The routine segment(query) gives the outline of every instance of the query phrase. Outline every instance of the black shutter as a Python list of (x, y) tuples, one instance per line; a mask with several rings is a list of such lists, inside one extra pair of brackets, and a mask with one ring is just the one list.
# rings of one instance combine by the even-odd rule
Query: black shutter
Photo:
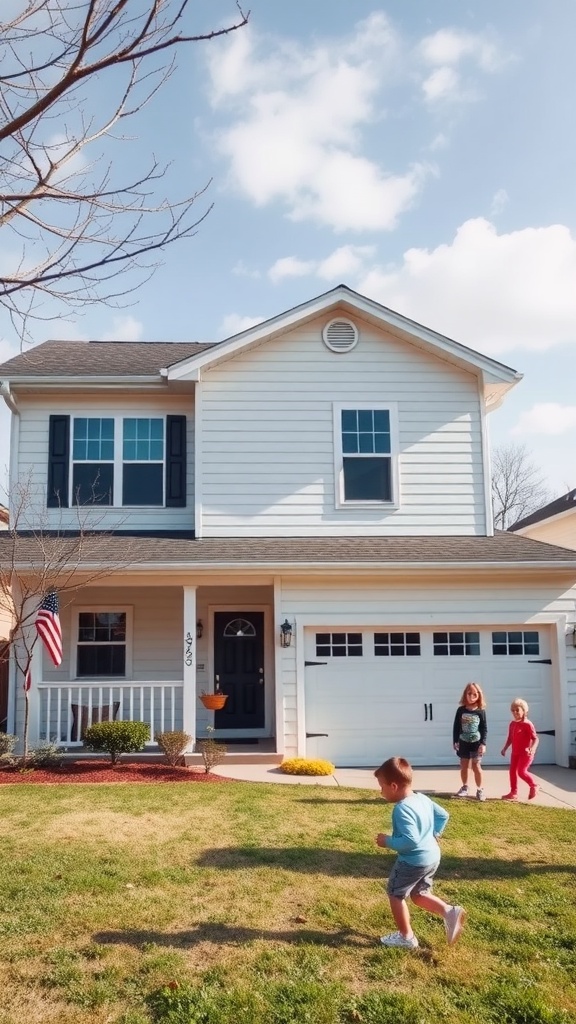
[(178, 415), (168, 415), (166, 422), (167, 441), (166, 446), (166, 507), (186, 507), (186, 417)]
[(49, 415), (49, 446), (48, 469), (47, 508), (68, 507), (69, 479), (69, 457), (70, 417), (61, 415)]

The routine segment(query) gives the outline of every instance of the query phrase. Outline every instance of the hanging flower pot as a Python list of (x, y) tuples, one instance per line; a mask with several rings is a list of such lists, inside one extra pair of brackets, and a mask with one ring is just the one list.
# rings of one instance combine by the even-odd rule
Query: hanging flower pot
[(200, 695), (200, 700), (207, 709), (212, 710), (219, 710), (223, 708), (228, 698), (227, 694), (218, 692), (212, 693), (208, 693), (202, 692)]

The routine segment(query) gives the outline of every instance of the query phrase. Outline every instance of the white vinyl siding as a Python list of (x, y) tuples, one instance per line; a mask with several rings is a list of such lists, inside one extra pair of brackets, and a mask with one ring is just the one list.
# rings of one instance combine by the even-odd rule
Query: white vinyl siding
[[(321, 341), (322, 319), (205, 370), (202, 381), (202, 494), (203, 536), (311, 536), (481, 534), (486, 532), (482, 447), (481, 402), (477, 377), (355, 319), (360, 327), (360, 341), (352, 353), (333, 355)], [(335, 463), (333, 407), (338, 404), (349, 408), (397, 406), (399, 495), (398, 509), (338, 507)]]
[[(19, 438), (19, 479), (30, 491), (30, 506), (37, 509), (38, 521), (46, 528), (79, 529), (80, 522), (85, 529), (194, 530), (194, 395), (174, 396), (152, 394), (106, 393), (75, 397), (54, 391), (40, 399), (20, 398), (19, 403), (21, 412)], [(173, 414), (187, 416), (187, 506), (182, 508), (141, 506), (121, 508), (121, 483), (116, 508), (104, 505), (46, 509), (48, 457), (48, 432), (49, 416), (56, 412), (73, 417), (101, 418), (117, 416), (149, 419)], [(121, 462), (122, 436), (120, 432), (115, 441)], [(117, 420), (117, 431), (123, 427)]]

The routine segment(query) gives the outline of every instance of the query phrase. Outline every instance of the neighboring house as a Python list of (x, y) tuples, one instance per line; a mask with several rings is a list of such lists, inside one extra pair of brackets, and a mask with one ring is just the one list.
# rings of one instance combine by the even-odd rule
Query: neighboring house
[(9, 514), (8, 510), (4, 505), (0, 504), (0, 530), (4, 530), (8, 529), (9, 518)]
[[(96, 535), (85, 539), (84, 565), (111, 565), (110, 580), (84, 589), (62, 613), (64, 660), (56, 670), (38, 650), (32, 665), (31, 718), (34, 734), (74, 748), (92, 708), (200, 736), (214, 722), (217, 736), (271, 756), (306, 754), (328, 757), (340, 765), (374, 765), (397, 753), (419, 764), (455, 764), (450, 730), (460, 694), (468, 680), (479, 681), (487, 694), (490, 731), (487, 763), (499, 763), (513, 697), (524, 696), (541, 733), (538, 761), (567, 764), (570, 748), (569, 708), (576, 705), (576, 652), (573, 643), (576, 554), (560, 547), (493, 530), (486, 416), (521, 378), (512, 370), (341, 286), (333, 290), (221, 343), (47, 342), (0, 366), (1, 388), (13, 412), (12, 481), (30, 480), (37, 523), (74, 535), (80, 513)], [(230, 695), (224, 710), (205, 710), (199, 692), (216, 688)], [(23, 699), (12, 674), (11, 727), (21, 728)], [(34, 536), (23, 535), (20, 542), (19, 565), (25, 571), (37, 550)]]
[(576, 488), (553, 500), (534, 512), (518, 521), (508, 529), (512, 532), (538, 540), (576, 550)]

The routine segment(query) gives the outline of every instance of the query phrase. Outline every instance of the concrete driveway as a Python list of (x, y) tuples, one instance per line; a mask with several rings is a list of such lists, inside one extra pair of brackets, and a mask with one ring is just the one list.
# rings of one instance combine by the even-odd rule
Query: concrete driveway
[[(366, 789), (378, 792), (377, 784), (373, 774), (374, 768), (337, 768), (333, 775), (320, 777), (292, 776), (281, 773), (277, 765), (267, 764), (232, 764), (219, 766), (214, 772), (223, 776), (244, 781)], [(532, 773), (538, 781), (539, 791), (533, 803), (539, 805), (570, 809), (576, 809), (576, 770), (549, 765), (533, 767)], [(460, 785), (458, 766), (435, 768), (414, 768), (414, 789), (425, 792), (431, 796), (454, 796)], [(484, 788), (487, 799), (498, 799), (509, 790), (508, 769), (504, 767), (484, 767)], [(520, 781), (519, 802), (527, 802), (527, 786)], [(470, 785), (470, 792), (474, 798), (476, 786)]]

